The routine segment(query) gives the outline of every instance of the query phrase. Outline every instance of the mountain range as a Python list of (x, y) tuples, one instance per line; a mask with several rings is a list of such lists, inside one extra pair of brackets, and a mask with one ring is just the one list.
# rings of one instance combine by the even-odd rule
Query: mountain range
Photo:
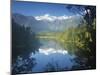
[(41, 16), (35, 16), (37, 17), (31, 16), (26, 16), (21, 14), (15, 13), (13, 15), (12, 13), (12, 18), (14, 21), (15, 22), (20, 25), (24, 25), (26, 27), (30, 27), (32, 31), (37, 33), (40, 32), (57, 32), (62, 31), (71, 27), (75, 27), (79, 25), (81, 21), (80, 16), (73, 16), (69, 17), (65, 16), (59, 17), (47, 15)]

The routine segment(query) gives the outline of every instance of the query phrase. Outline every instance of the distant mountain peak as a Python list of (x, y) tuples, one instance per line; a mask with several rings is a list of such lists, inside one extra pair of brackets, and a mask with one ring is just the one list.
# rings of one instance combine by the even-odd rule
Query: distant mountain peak
[(60, 20), (64, 20), (72, 18), (74, 16), (65, 16), (67, 15), (59, 16), (53, 16), (49, 14), (45, 14), (41, 16), (35, 16), (35, 19), (38, 20), (44, 20), (51, 21)]
[(47, 14), (46, 14), (42, 16), (34, 16), (36, 17), (31, 16), (27, 16), (20, 14), (13, 14), (12, 17), (14, 21), (15, 22), (20, 25), (27, 27), (30, 27), (33, 32), (38, 32), (36, 33), (41, 32), (55, 32), (62, 31), (71, 27), (75, 27), (78, 26), (78, 23), (79, 25), (81, 20), (80, 17), (76, 15), (74, 16), (65, 16), (67, 15), (59, 16), (54, 16)]

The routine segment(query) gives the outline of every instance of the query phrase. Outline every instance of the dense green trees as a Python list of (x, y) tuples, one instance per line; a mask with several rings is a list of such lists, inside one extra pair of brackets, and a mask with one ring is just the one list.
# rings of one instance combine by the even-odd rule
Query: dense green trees
[(28, 56), (30, 52), (36, 52), (37, 51), (39, 46), (39, 42), (37, 38), (35, 37), (35, 33), (31, 32), (30, 28), (28, 27), (23, 26), (25, 25), (21, 26), (23, 25), (18, 25), (18, 24), (13, 21), (15, 20), (12, 20), (12, 58), (14, 62), (17, 58), (19, 56), (27, 57)]
[(75, 60), (78, 64), (74, 66), (73, 65), (73, 69), (92, 69), (96, 68), (96, 8), (91, 6), (86, 6), (81, 8), (80, 6), (80, 9), (76, 8), (76, 9), (80, 10), (84, 8), (84, 9), (86, 12), (83, 17), (83, 20), (85, 20), (81, 23), (80, 24), (78, 27), (74, 27), (70, 28), (69, 29), (64, 31), (63, 33), (59, 35), (58, 40), (60, 44), (61, 42), (61, 44), (65, 49), (69, 51), (70, 54), (75, 54), (76, 57)]
[[(64, 49), (69, 50), (67, 51), (71, 54), (74, 54), (76, 56), (75, 61), (80, 64), (73, 67), (75, 69), (84, 69), (95, 68), (96, 66), (96, 23), (95, 18), (91, 26), (92, 27), (88, 27), (88, 25), (86, 23), (82, 25), (79, 27), (73, 28), (73, 27), (69, 29), (64, 31), (65, 32), (61, 32), (63, 33), (56, 36), (59, 36), (57, 37), (57, 41), (61, 44)], [(77, 68), (75, 67), (77, 66)]]

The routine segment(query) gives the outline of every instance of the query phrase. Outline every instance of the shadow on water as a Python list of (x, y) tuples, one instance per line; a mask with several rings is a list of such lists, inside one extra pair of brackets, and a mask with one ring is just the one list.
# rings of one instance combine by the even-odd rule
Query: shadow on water
[(32, 33), (30, 27), (26, 27), (23, 25), (24, 26), (17, 24), (12, 18), (12, 73), (13, 75), (17, 73), (30, 73), (33, 66), (36, 64), (35, 59), (36, 58), (30, 58), (29, 55), (31, 52), (38, 52), (38, 47), (39, 49), (40, 43), (39, 41), (36, 37), (36, 35), (33, 31)]
[[(69, 71), (71, 68), (68, 67), (71, 67), (72, 65), (74, 63), (67, 59), (68, 62), (66, 62), (66, 64), (65, 63), (62, 63), (60, 64), (58, 63), (58, 61), (55, 61), (52, 59), (51, 62), (47, 63), (47, 65), (45, 66), (45, 68), (44, 68), (44, 72), (58, 72), (58, 71)], [(70, 61), (69, 66), (68, 66), (68, 63)], [(65, 65), (63, 66), (63, 64)], [(64, 61), (64, 60), (63, 60)], [(62, 65), (61, 64), (62, 64)], [(66, 64), (67, 64), (67, 65)]]

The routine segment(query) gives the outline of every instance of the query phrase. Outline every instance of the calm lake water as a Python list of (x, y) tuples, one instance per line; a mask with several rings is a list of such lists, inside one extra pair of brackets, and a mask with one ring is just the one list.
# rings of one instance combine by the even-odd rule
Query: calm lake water
[(75, 64), (75, 61), (73, 60), (75, 57), (75, 55), (70, 55), (67, 50), (64, 50), (60, 45), (60, 44), (53, 40), (41, 39), (40, 38), (40, 42), (41, 44), (39, 48), (39, 51), (34, 54), (32, 51), (31, 54), (30, 54), (28, 59), (23, 59), (22, 57), (18, 56), (18, 59), (17, 59), (15, 64), (13, 64), (13, 69), (14, 71), (12, 72), (15, 72), (19, 74), (20, 73), (31, 73), (46, 72), (52, 72), (61, 71), (65, 71), (72, 70), (72, 66), (76, 65)]
[(39, 49), (39, 50), (40, 51), (35, 54), (31, 53), (30, 57), (33, 58), (37, 59), (36, 60), (36, 64), (37, 63), (32, 69), (32, 72), (38, 72), (53, 71), (54, 70), (55, 71), (70, 70), (75, 63), (76, 62), (72, 61), (75, 56), (74, 55), (70, 55), (67, 50), (64, 50), (56, 41), (52, 40), (41, 39), (40, 41), (41, 45)]

